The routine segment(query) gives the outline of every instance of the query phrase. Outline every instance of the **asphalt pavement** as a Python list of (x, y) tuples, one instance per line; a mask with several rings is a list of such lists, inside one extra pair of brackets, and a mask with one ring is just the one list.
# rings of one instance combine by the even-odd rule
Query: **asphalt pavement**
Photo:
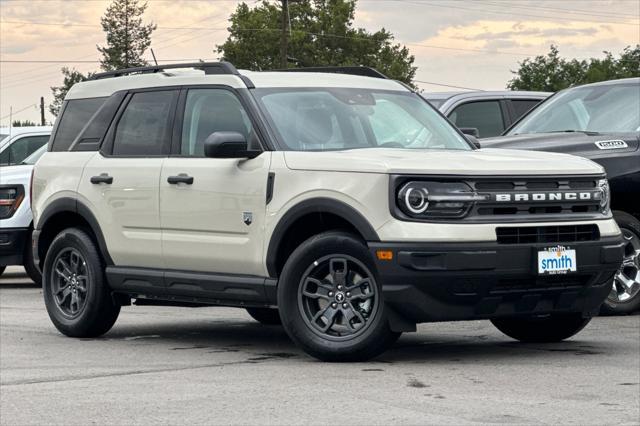
[(325, 364), (308, 357), (293, 345), (281, 328), (259, 325), (241, 309), (203, 308), (124, 307), (113, 330), (99, 339), (73, 339), (62, 336), (51, 324), (45, 310), (41, 290), (31, 284), (16, 268), (10, 268), (0, 280), (0, 425), (54, 424), (75, 425), (102, 424), (433, 424), (640, 424), (640, 316), (595, 318), (580, 335), (559, 344), (519, 344), (500, 334), (486, 321), (418, 325), (418, 333), (405, 334), (391, 350), (372, 362), (347, 364)]

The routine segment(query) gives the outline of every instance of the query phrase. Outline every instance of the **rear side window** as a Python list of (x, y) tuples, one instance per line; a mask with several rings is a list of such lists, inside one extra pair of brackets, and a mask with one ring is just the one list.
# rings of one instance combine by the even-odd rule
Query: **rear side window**
[(0, 154), (0, 165), (5, 166), (20, 164), (29, 156), (48, 142), (49, 138), (49, 135), (39, 135), (37, 136), (27, 136), (17, 139)]
[(538, 104), (541, 100), (511, 100), (511, 104), (513, 108), (514, 115), (512, 119), (514, 122)]
[(148, 156), (165, 155), (169, 153), (171, 137), (172, 123), (171, 119), (177, 98), (178, 91), (154, 91), (133, 94), (118, 122), (115, 131), (112, 155), (117, 156)]
[(480, 102), (471, 102), (458, 106), (449, 114), (448, 118), (459, 128), (477, 128), (480, 137), (483, 138), (500, 135), (504, 131), (505, 127), (501, 109), (499, 101), (482, 101)]
[(59, 119), (52, 144), (51, 151), (67, 151), (73, 142), (90, 119), (105, 101), (107, 97), (93, 98), (72, 100), (66, 101), (62, 115)]

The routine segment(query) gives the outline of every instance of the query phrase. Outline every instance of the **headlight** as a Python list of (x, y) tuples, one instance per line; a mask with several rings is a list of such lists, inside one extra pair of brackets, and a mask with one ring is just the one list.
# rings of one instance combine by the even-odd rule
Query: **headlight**
[(607, 179), (602, 179), (598, 181), (598, 187), (601, 193), (600, 202), (600, 207), (603, 214), (608, 214), (610, 209), (610, 188)]
[(22, 185), (13, 186), (11, 185), (0, 185), (0, 219), (11, 218), (20, 205), (24, 198), (24, 190)]
[(396, 203), (400, 211), (407, 217), (415, 219), (444, 218), (457, 218), (465, 216), (476, 201), (486, 200), (486, 196), (476, 194), (467, 184), (460, 182), (410, 181), (404, 184), (397, 190)]

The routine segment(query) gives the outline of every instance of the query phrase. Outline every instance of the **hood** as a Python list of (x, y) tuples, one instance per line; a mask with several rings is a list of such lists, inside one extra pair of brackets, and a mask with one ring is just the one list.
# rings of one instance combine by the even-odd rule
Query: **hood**
[(284, 155), (287, 166), (292, 169), (299, 170), (399, 174), (450, 175), (548, 175), (571, 174), (596, 174), (603, 173), (603, 168), (588, 160), (570, 155), (510, 150), (484, 149), (469, 151), (441, 150), (394, 149), (388, 148), (371, 148), (340, 151), (310, 152), (287, 151)]
[(640, 132), (614, 133), (591, 135), (575, 132), (577, 133), (542, 133), (514, 135), (483, 139), (479, 141), (483, 148), (504, 148), (567, 153), (588, 158), (598, 163), (604, 167), (609, 178), (634, 174), (640, 172)]
[(4, 166), (0, 167), (0, 184), (9, 184), (18, 183), (26, 186), (30, 183), (31, 171), (34, 165), (17, 165), (13, 166)]

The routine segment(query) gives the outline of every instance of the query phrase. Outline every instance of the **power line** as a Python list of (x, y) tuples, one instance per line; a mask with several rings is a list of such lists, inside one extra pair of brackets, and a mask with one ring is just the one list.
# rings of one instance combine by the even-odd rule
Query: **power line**
[(0, 120), (5, 120), (3, 119), (9, 118), (30, 108), (35, 107), (37, 108), (37, 104), (31, 104), (17, 111), (14, 111), (7, 115), (3, 117), (0, 117)]
[(442, 83), (438, 83), (420, 80), (413, 80), (413, 82), (426, 84), (440, 86), (444, 87), (461, 89), (468, 90), (476, 91), (480, 91), (483, 89), (478, 89), (461, 86), (446, 84)]
[[(472, 8), (461, 6), (457, 6), (438, 4), (414, 0), (384, 0), (382, 1), (398, 2), (423, 6), (429, 6), (438, 8), (453, 9), (471, 11), (478, 13), (486, 13), (502, 15), (508, 15), (512, 17), (515, 14), (507, 12), (493, 10)], [(550, 19), (554, 20), (587, 22), (592, 23), (596, 22), (597, 23), (634, 26), (638, 26), (638, 24), (618, 21), (600, 21), (572, 18), (567, 19), (563, 17), (545, 15), (523, 14), (518, 14), (517, 17), (526, 17)]]

